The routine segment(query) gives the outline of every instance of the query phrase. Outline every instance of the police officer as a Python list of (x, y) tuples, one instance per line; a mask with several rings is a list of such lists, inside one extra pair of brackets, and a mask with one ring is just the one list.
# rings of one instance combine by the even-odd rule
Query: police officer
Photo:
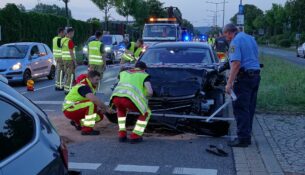
[(237, 100), (233, 102), (233, 111), (236, 119), (237, 125), (237, 135), (238, 137), (234, 140), (229, 142), (228, 145), (232, 147), (246, 147), (251, 144), (251, 136), (253, 119), (255, 111), (256, 105), (257, 94), (259, 86), (260, 80), (260, 66), (258, 58), (258, 49), (256, 41), (249, 35), (243, 32), (239, 32), (236, 26), (232, 24), (228, 24), (224, 27), (223, 32), (227, 39), (230, 43), (229, 53), (230, 67), (231, 67), (229, 76), (226, 87), (226, 92), (229, 94), (233, 92), (237, 95)]
[(125, 53), (122, 55), (121, 64), (123, 64), (127, 62), (133, 62), (137, 61), (141, 54), (142, 54), (143, 50), (143, 45), (144, 43), (142, 39), (138, 39), (136, 43), (134, 42), (130, 42), (126, 47)]
[(64, 30), (64, 28), (58, 28), (57, 33), (58, 35), (54, 37), (52, 41), (53, 45), (53, 54), (56, 61), (56, 77), (55, 86), (55, 90), (63, 90), (63, 82), (64, 66), (62, 58), (61, 47), (61, 40), (64, 36), (65, 35)]
[(226, 54), (229, 48), (229, 44), (226, 39), (226, 37), (221, 34), (223, 33), (220, 33), (218, 38), (216, 38), (215, 43), (215, 49), (220, 60), (221, 61), (225, 61), (226, 57)]
[(209, 45), (213, 48), (214, 48), (215, 41), (215, 37), (214, 39), (213, 35), (209, 35), (208, 42)]
[(75, 77), (75, 71), (77, 63), (76, 64), (75, 50), (75, 46), (73, 41), (72, 40), (73, 36), (74, 38), (74, 29), (72, 28), (68, 28), (66, 34), (66, 36), (61, 40), (62, 52), (62, 57), (64, 65), (65, 73), (64, 78), (65, 76), (65, 81), (64, 90), (66, 95), (69, 92), (73, 85)]
[(102, 80), (104, 69), (105, 71), (106, 63), (104, 55), (103, 57), (104, 51), (104, 46), (102, 42), (101, 41), (102, 33), (99, 31), (98, 30), (95, 34), (95, 40), (89, 42), (88, 46), (89, 60), (89, 64), (90, 70), (94, 70), (99, 72), (101, 74), (101, 78)]
[(119, 141), (123, 142), (127, 140), (126, 124), (126, 116), (129, 110), (130, 111), (141, 113), (137, 120), (136, 125), (131, 135), (130, 134), (130, 139), (131, 143), (137, 143), (143, 140), (142, 136), (150, 118), (151, 112), (148, 106), (148, 101), (147, 96), (152, 96), (153, 92), (151, 85), (149, 81), (149, 74), (146, 73), (145, 70), (147, 68), (144, 62), (139, 61), (136, 64), (134, 69), (123, 71), (119, 74), (119, 79), (120, 79), (118, 84), (114, 90), (111, 99), (111, 104), (115, 104), (117, 111), (118, 122), (119, 128)]

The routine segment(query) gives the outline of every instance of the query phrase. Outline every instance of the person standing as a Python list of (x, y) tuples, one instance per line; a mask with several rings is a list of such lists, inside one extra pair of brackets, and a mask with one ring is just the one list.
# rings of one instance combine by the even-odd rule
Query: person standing
[(137, 120), (136, 125), (131, 134), (130, 139), (131, 143), (137, 143), (143, 140), (142, 136), (150, 118), (151, 112), (148, 106), (148, 101), (147, 96), (152, 96), (153, 92), (151, 85), (149, 81), (149, 75), (145, 72), (146, 66), (145, 62), (138, 61), (136, 64), (134, 69), (123, 71), (119, 74), (119, 81), (113, 92), (110, 100), (110, 104), (114, 104), (117, 110), (118, 123), (119, 127), (119, 141), (124, 143), (127, 139), (126, 124), (126, 118), (128, 111), (138, 112), (140, 115)]
[(144, 43), (142, 39), (138, 39), (136, 43), (135, 42), (131, 42), (126, 46), (126, 50), (124, 54), (122, 55), (121, 64), (123, 64), (129, 62), (136, 62), (139, 58), (141, 55), (143, 51), (143, 47)]
[(61, 39), (65, 36), (64, 29), (64, 28), (60, 27), (62, 28), (58, 28), (57, 33), (58, 35), (54, 37), (52, 41), (53, 45), (53, 53), (56, 63), (56, 75), (55, 86), (55, 90), (64, 90), (63, 87), (63, 82), (64, 66), (62, 58), (61, 41)]
[(223, 32), (227, 39), (230, 43), (229, 54), (230, 67), (230, 72), (228, 80), (226, 86), (226, 91), (228, 94), (235, 93), (237, 97), (237, 100), (233, 102), (233, 109), (234, 115), (236, 119), (237, 125), (237, 138), (227, 144), (232, 147), (248, 147), (251, 143), (251, 135), (252, 129), (253, 119), (255, 112), (256, 107), (257, 93), (259, 88), (260, 78), (260, 66), (258, 58), (258, 47), (256, 41), (249, 35), (243, 32), (239, 32), (236, 26), (232, 24), (228, 24), (224, 27)]
[(102, 42), (101, 43), (102, 33), (99, 31), (98, 30), (95, 34), (95, 40), (89, 42), (88, 46), (89, 60), (89, 64), (90, 70), (94, 70), (99, 72), (101, 76), (101, 80), (103, 76), (103, 74), (104, 70), (105, 72), (106, 66), (106, 62), (104, 54), (104, 46)]
[(64, 73), (65, 81), (64, 90), (66, 95), (69, 91), (70, 91), (73, 85), (75, 77), (75, 71), (77, 64), (75, 56), (75, 46), (73, 41), (72, 40), (74, 36), (74, 29), (72, 28), (68, 28), (66, 34), (66, 36), (61, 40), (62, 52), (62, 57), (64, 65), (65, 75)]
[(226, 58), (227, 52), (229, 48), (229, 44), (226, 39), (226, 37), (221, 34), (220, 34), (218, 38), (215, 41), (215, 49), (218, 57), (222, 62), (226, 60)]

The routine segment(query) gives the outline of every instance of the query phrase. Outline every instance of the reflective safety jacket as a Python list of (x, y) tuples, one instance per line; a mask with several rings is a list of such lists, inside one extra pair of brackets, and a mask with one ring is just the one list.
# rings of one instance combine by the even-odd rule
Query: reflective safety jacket
[(62, 57), (62, 53), (60, 52), (62, 52), (60, 47), (58, 47), (58, 40), (61, 40), (61, 37), (57, 36), (56, 35), (53, 39), (52, 44), (53, 48), (52, 46), (53, 52), (53, 56), (54, 54), (55, 59), (60, 58)]
[(101, 53), (100, 49), (103, 44), (102, 42), (94, 40), (95, 41), (91, 41), (88, 45), (89, 61), (89, 65), (102, 65), (104, 64), (103, 57), (102, 53)]
[[(67, 37), (65, 37), (61, 40), (62, 54), (62, 59), (67, 61), (72, 60), (72, 58), (70, 54), (70, 50), (68, 44), (69, 46), (69, 42), (71, 39)], [(75, 55), (75, 47), (73, 50), (73, 51)]]

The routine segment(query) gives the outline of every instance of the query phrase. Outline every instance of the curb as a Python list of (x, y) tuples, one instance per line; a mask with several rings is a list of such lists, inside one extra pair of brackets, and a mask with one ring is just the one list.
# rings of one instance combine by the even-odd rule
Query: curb
[(259, 123), (257, 120), (257, 118), (255, 116), (253, 123), (253, 136), (255, 140), (256, 144), (257, 147), (260, 152), (260, 155), (269, 174), (276, 175), (284, 175), (284, 173), (278, 161), (275, 156), (273, 151), (267, 140)]

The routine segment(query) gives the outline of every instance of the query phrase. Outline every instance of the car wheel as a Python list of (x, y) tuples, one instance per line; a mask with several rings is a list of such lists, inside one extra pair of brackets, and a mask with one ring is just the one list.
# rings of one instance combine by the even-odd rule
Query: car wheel
[(55, 66), (52, 65), (50, 71), (49, 75), (46, 77), (50, 80), (53, 80), (55, 77)]
[(23, 74), (23, 84), (26, 85), (28, 80), (30, 80), (32, 78), (31, 73), (32, 72), (28, 69), (27, 68)]
[(300, 57), (300, 56), (297, 51), (297, 55), (295, 56)]

